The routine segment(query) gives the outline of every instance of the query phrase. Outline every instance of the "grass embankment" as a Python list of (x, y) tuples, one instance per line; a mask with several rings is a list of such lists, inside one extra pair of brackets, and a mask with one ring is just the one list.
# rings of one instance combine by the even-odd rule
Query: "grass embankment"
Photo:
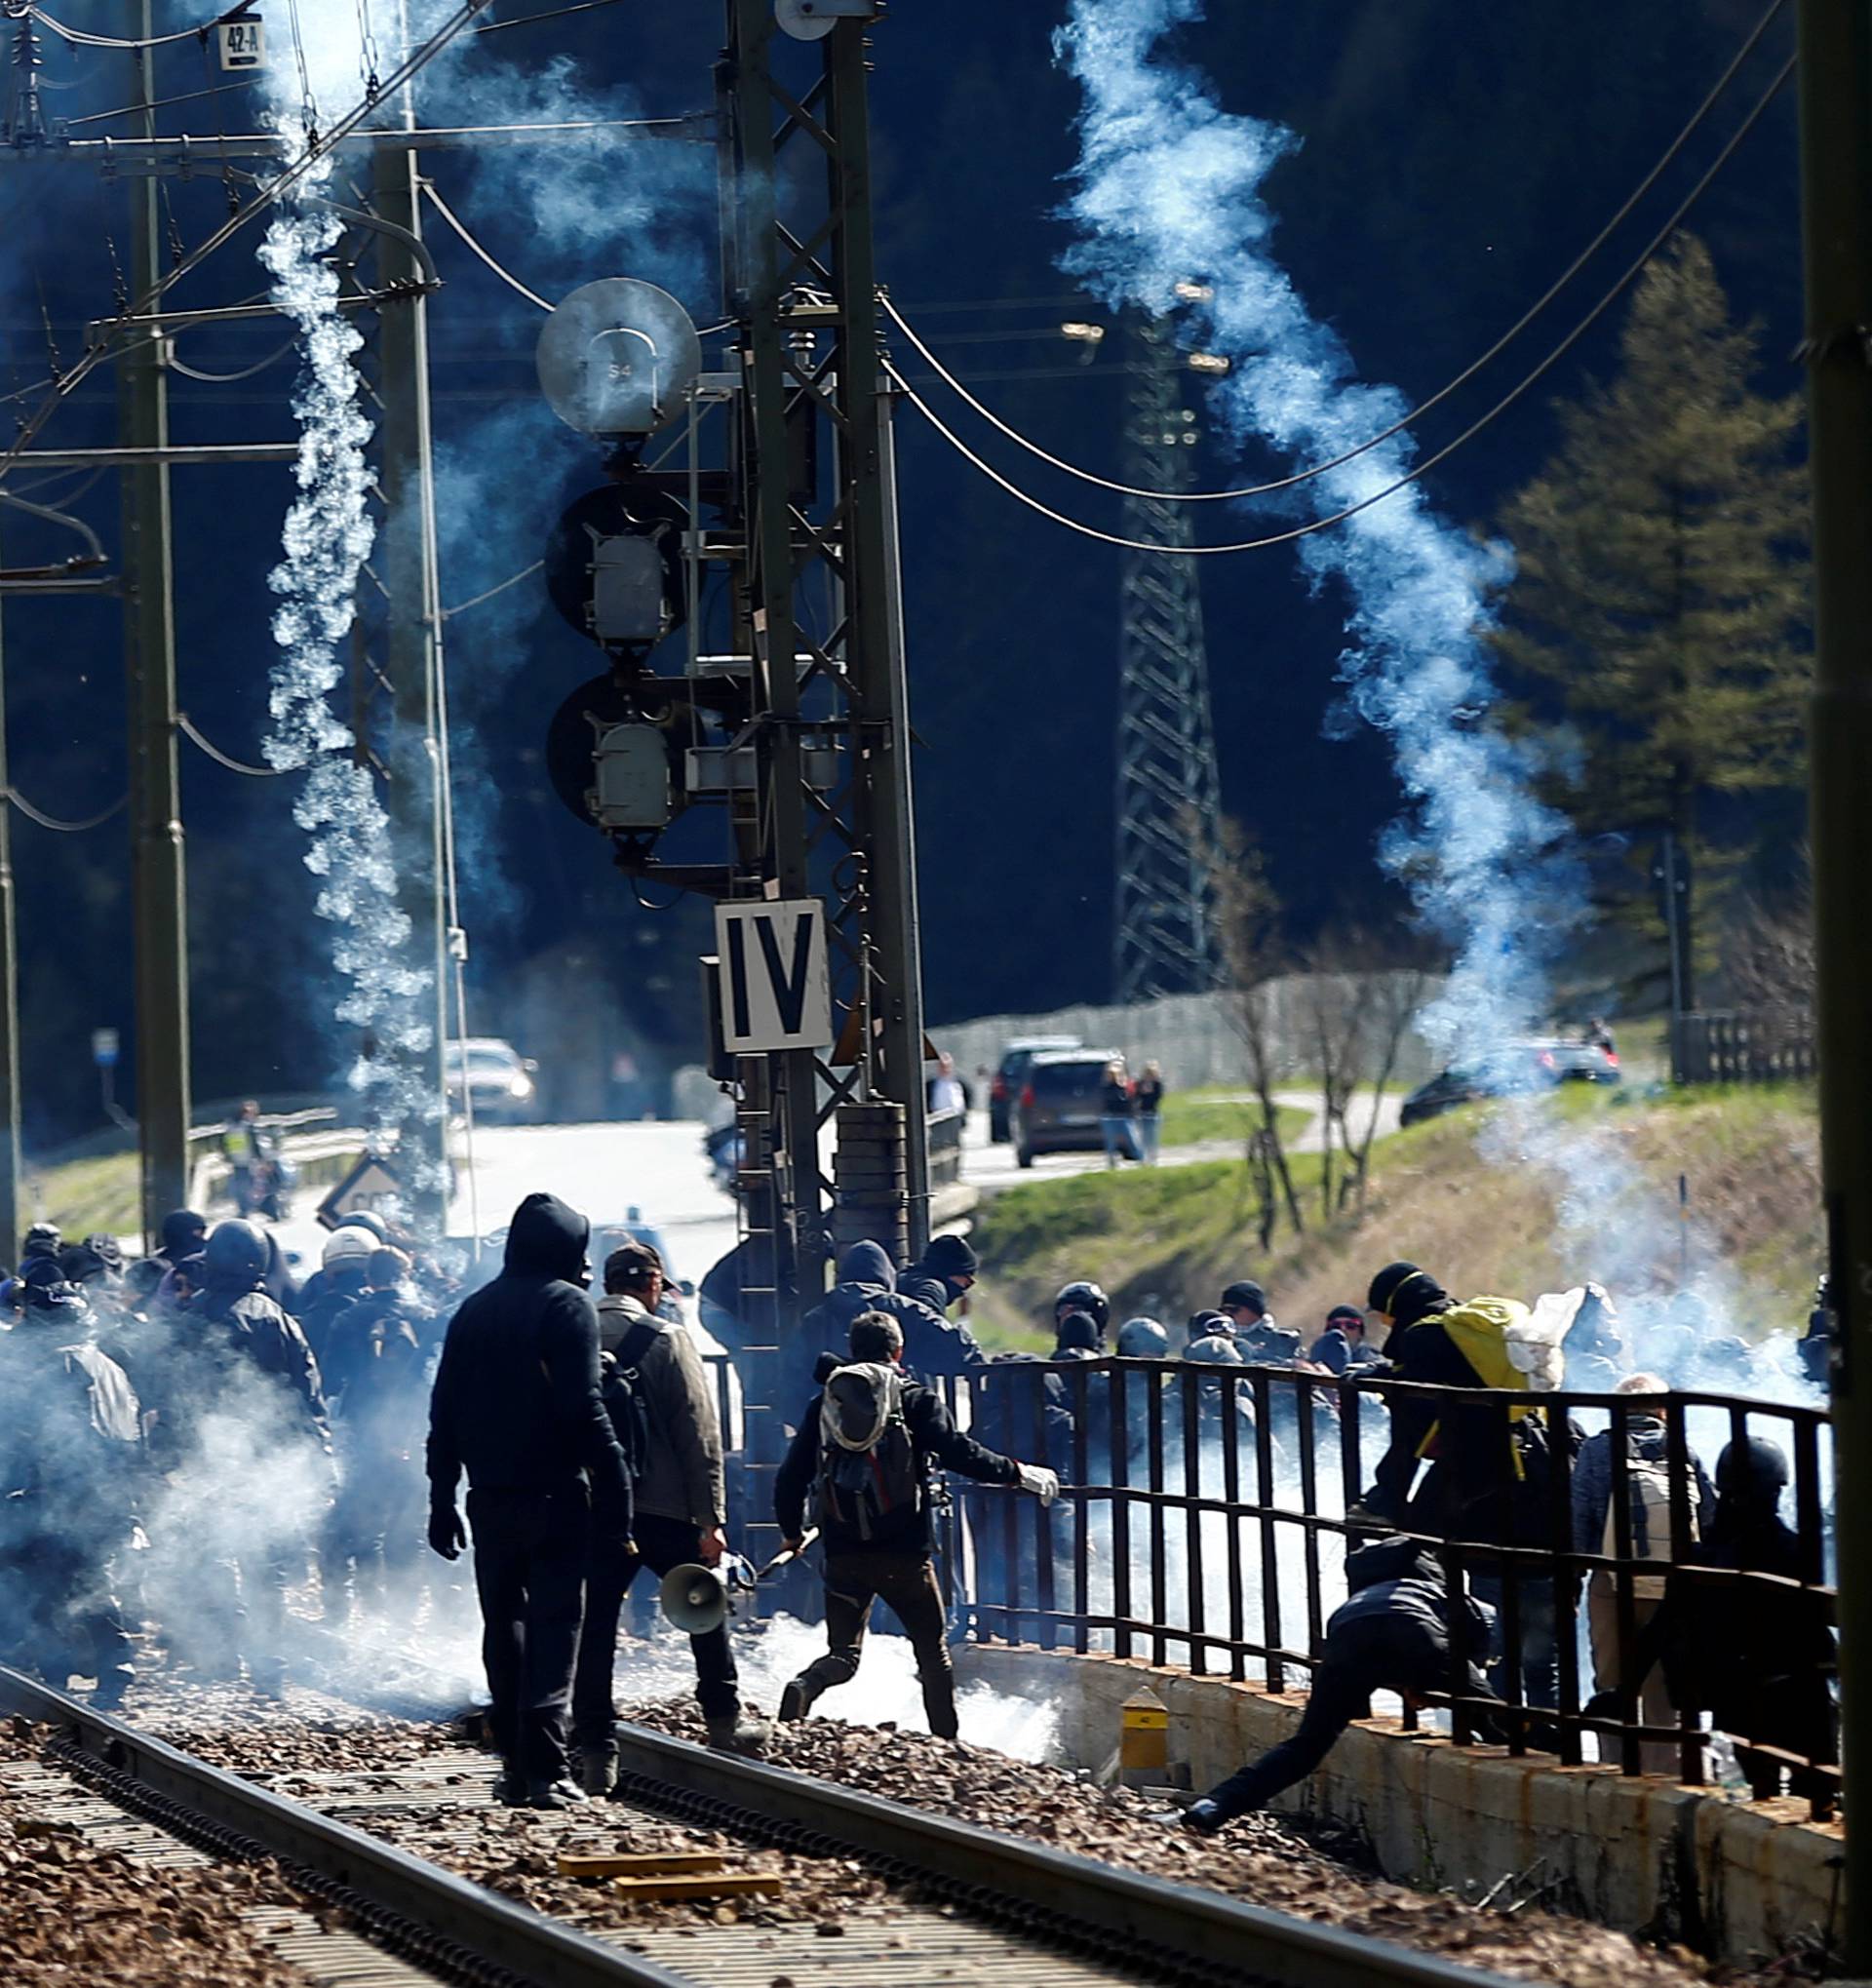
[(131, 1234), (141, 1227), (139, 1160), (135, 1152), (123, 1152), (66, 1162), (51, 1168), (26, 1167), (23, 1200), (32, 1220), (53, 1222), (70, 1238), (93, 1233)]
[[(1260, 1106), (1239, 1090), (1215, 1087), (1171, 1094), (1165, 1098), (1160, 1124), (1160, 1144), (1168, 1150), (1215, 1142), (1228, 1142), (1245, 1149), (1250, 1135), (1261, 1123)], [(1305, 1110), (1282, 1106), (1276, 1108), (1281, 1138), (1290, 1143), (1307, 1126), (1314, 1114)]]
[[(1570, 1231), (1563, 1221), (1564, 1184), (1540, 1166), (1488, 1156), (1482, 1135), (1499, 1108), (1471, 1108), (1379, 1142), (1364, 1218), (1320, 1225), (1317, 1155), (1292, 1158), (1308, 1229), (1296, 1237), (1284, 1223), (1268, 1255), (1258, 1249), (1254, 1190), (1242, 1163), (1222, 1162), (1018, 1185), (985, 1203), (972, 1237), (986, 1265), (975, 1324), (987, 1344), (1039, 1350), (1053, 1292), (1072, 1277), (1097, 1278), (1112, 1296), (1116, 1319), (1144, 1311), (1175, 1323), (1214, 1299), (1231, 1277), (1258, 1276), (1284, 1321), (1310, 1331), (1334, 1303), (1360, 1303), (1373, 1269), (1399, 1256), (1426, 1264), (1454, 1290), (1528, 1297), (1606, 1272), (1594, 1263), (1593, 1236)], [(1821, 1256), (1817, 1123), (1812, 1088), (1791, 1086), (1669, 1092), (1619, 1102), (1580, 1088), (1542, 1105), (1625, 1162), (1636, 1179), (1618, 1213), (1643, 1218), (1644, 1258), (1624, 1273), (1624, 1288), (1675, 1289), (1679, 1271), (1678, 1174), (1686, 1176), (1695, 1250), (1692, 1260), (1730, 1299), (1734, 1328), (1751, 1336), (1803, 1321)]]

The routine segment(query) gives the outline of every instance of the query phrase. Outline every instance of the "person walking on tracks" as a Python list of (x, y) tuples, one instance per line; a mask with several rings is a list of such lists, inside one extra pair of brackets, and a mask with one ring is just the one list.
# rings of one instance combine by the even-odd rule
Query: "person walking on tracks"
[[(604, 1404), (634, 1476), (634, 1541), (623, 1549), (608, 1538), (594, 1539), (587, 1570), (585, 1618), (573, 1685), (573, 1729), (585, 1792), (607, 1795), (616, 1781), (617, 1756), (612, 1690), (618, 1623), (624, 1597), (642, 1567), (660, 1577), (686, 1563), (718, 1566), (726, 1551), (723, 1449), (716, 1399), (707, 1372), (685, 1326), (658, 1316), (665, 1276), (662, 1258), (652, 1245), (632, 1241), (611, 1252), (604, 1267), (604, 1296), (598, 1306)], [(742, 1717), (735, 1663), (725, 1621), (690, 1641), (697, 1673), (697, 1693), (711, 1746), (755, 1754), (765, 1740), (764, 1726)]]
[(929, 1471), (932, 1463), (984, 1483), (1021, 1488), (1050, 1503), (1060, 1490), (1056, 1472), (990, 1451), (955, 1425), (940, 1396), (902, 1375), (903, 1333), (896, 1319), (867, 1311), (851, 1322), (848, 1364), (834, 1369), (804, 1416), (775, 1480), (775, 1514), (788, 1550), (800, 1550), (809, 1494), (825, 1546), (827, 1652), (785, 1687), (779, 1710), (781, 1721), (800, 1721), (824, 1691), (851, 1680), (859, 1667), (866, 1625), (874, 1600), (882, 1599), (902, 1624), (914, 1647), (929, 1727), (936, 1736), (955, 1739), (958, 1733), (944, 1603), (931, 1562)]
[(465, 1301), (449, 1322), (432, 1393), (427, 1456), (430, 1546), (451, 1561), (468, 1541), (454, 1499), (465, 1468), (493, 1733), (504, 1765), (495, 1798), (511, 1806), (563, 1810), (586, 1799), (566, 1775), (567, 1714), (580, 1628), (588, 1546), (593, 1534), (622, 1553), (631, 1550), (633, 1487), (600, 1390), (598, 1314), (587, 1293), (589, 1225), (584, 1217), (547, 1193), (524, 1199), (510, 1224), (503, 1272)]

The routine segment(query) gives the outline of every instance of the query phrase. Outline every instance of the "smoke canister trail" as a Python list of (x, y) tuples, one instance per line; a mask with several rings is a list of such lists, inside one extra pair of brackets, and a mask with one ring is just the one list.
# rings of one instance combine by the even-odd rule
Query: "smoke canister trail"
[[(1486, 594), (1512, 570), (1505, 547), (1481, 545), (1436, 517), (1415, 484), (1336, 527), (1298, 542), (1310, 578), (1343, 580), (1351, 599), (1341, 674), (1353, 708), (1388, 737), (1412, 813), (1386, 834), (1382, 856), (1456, 952), (1447, 989), (1421, 1024), (1435, 1049), (1472, 1066), (1546, 1020), (1549, 962), (1584, 909), (1574, 867), (1559, 854), (1567, 824), (1533, 797), (1524, 754), (1486, 721), (1496, 693), (1480, 637), (1487, 624)], [(1201, 0), (1073, 0), (1055, 52), (1081, 86), (1080, 154), (1064, 213), (1080, 233), (1062, 265), (1112, 304), (1161, 313), (1176, 305), (1176, 286), (1197, 278), (1212, 293), (1190, 307), (1204, 344), (1232, 363), (1210, 393), (1238, 441), (1259, 440), (1297, 463), (1327, 459), (1362, 443), (1405, 411), (1396, 390), (1358, 382), (1342, 340), (1311, 316), (1268, 249), (1273, 220), (1260, 194), (1267, 174), (1298, 141), (1280, 126), (1223, 111), (1202, 76), (1162, 57), (1165, 36), (1202, 16)], [(1321, 517), (1371, 496), (1408, 467), (1415, 446), (1402, 434), (1299, 487)]]
[[(332, 965), (344, 983), (332, 1019), (362, 1031), (364, 1044), (349, 1072), (369, 1131), (380, 1135), (436, 1110), (411, 1055), (428, 1046), (432, 1031), (421, 1001), (431, 976), (410, 960), (411, 923), (397, 902), (397, 871), (390, 823), (369, 767), (354, 756), (354, 736), (331, 702), (345, 677), (339, 650), (355, 617), (357, 581), (374, 537), (365, 450), (372, 429), (358, 405), (359, 379), (352, 362), (364, 339), (338, 306), (339, 279), (328, 258), (343, 228), (325, 199), (331, 167), (316, 166), (282, 201), (259, 249), (276, 306), (298, 328), (301, 365), (292, 404), (300, 427), (296, 496), (285, 520), (282, 560), (268, 577), (279, 602), (271, 622), (278, 652), (270, 677), (269, 764), (305, 775), (294, 803), (294, 819), (307, 838), (304, 861), (319, 880), (315, 910), (331, 924)], [(307, 0), (301, 9), (307, 95), (297, 102), (277, 102), (271, 114), (289, 162), (308, 144), (321, 84), (332, 93), (329, 108), (338, 110), (363, 85), (343, 68), (357, 61), (357, 14), (334, 0)], [(275, 68), (279, 89), (289, 88), (287, 64)]]

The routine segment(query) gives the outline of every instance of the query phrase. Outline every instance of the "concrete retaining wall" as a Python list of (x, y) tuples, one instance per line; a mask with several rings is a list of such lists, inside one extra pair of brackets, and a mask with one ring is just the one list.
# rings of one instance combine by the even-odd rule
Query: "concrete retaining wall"
[[(1501, 1748), (1460, 1747), (1376, 1719), (1349, 1729), (1315, 1774), (1275, 1804), (1277, 1810), (1346, 1824), (1362, 1833), (1384, 1875), (1413, 1885), (1480, 1891), (1543, 1860), (1544, 1905), (1619, 1930), (1683, 1942), (1714, 1958), (1740, 1964), (1782, 1953), (1799, 1939), (1825, 1938), (1837, 1915), (1841, 1828), (1808, 1822), (1804, 1801), (1739, 1805), (1656, 1777), (1625, 1777), (1613, 1769), (1509, 1759)], [(1191, 1785), (1203, 1789), (1295, 1730), (1306, 1699), (1116, 1657), (972, 1644), (956, 1650), (958, 1675), (1058, 1708), (1063, 1747), (1073, 1764), (1096, 1771), (1114, 1754), (1122, 1700), (1147, 1683), (1170, 1709), (1170, 1761), (1188, 1764)]]

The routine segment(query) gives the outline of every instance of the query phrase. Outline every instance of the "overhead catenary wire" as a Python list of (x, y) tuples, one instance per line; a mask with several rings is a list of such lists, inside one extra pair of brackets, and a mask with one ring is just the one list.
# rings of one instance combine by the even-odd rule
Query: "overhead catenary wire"
[(456, 215), (431, 182), (425, 179), (422, 183), (424, 192), (445, 220), (474, 253), (495, 274), (513, 290), (542, 310), (551, 313), (555, 307), (499, 263)]
[(1014, 443), (1052, 467), (1088, 484), (1117, 493), (1170, 503), (1233, 501), (1278, 493), (1339, 469), (1414, 425), (1486, 369), (1560, 295), (1636, 209), (1709, 116), (1787, 1), (1773, 0), (1690, 118), (1642, 179), (1561, 274), (1491, 345), (1443, 386), (1386, 427), (1343, 453), (1272, 481), (1228, 489), (1180, 492), (1138, 487), (1103, 477), (1036, 445), (972, 394), (933, 352), (886, 293), (879, 293), (881, 306), (933, 371), (975, 412)]
[(155, 110), (253, 87), (252, 79), (244, 79), (236, 82), (160, 98), (146, 104), (138, 103), (122, 106), (111, 110), (87, 114), (67, 120), (67, 127), (71, 128)]
[[(378, 99), (366, 97), (342, 117), (319, 140), (258, 189), (257, 198), (243, 207), (135, 301), (132, 316), (145, 313), (181, 280), (305, 178), (328, 153), (368, 117)], [(58, 407), (109, 355), (107, 340), (93, 342), (59, 377), (0, 454), (0, 476), (28, 448)], [(382, 95), (399, 89), (437, 57), (491, 0), (462, 0), (456, 11), (401, 63), (393, 75), (384, 81)]]
[(28, 11), (32, 19), (69, 43), (86, 46), (125, 50), (150, 49), (204, 37), (212, 30), (220, 17), (213, 17), (199, 25), (144, 39), (106, 36), (61, 22), (40, 6), (32, 5)]
[(1797, 59), (1790, 56), (1746, 117), (1646, 247), (1590, 310), (1513, 388), (1440, 448), (1379, 490), (1325, 517), (1258, 537), (1220, 545), (1178, 546), (1135, 539), (1094, 527), (1035, 498), (978, 455), (933, 411), (891, 364), (885, 370), (917, 411), (970, 465), (1032, 510), (1079, 534), (1118, 548), (1176, 557), (1223, 556), (1261, 550), (1291, 543), (1341, 525), (1423, 478), (1465, 445), (1521, 399), (1567, 354), (1630, 286), (1678, 227), (1794, 73)]
[(44, 829), (57, 833), (75, 834), (88, 832), (105, 824), (126, 807), (129, 799), (128, 792), (98, 815), (79, 821), (65, 821), (52, 816), (28, 801), (16, 787), (9, 786), (0, 790), (6, 800), (27, 819)]
[(473, 30), (477, 34), (486, 34), (523, 26), (537, 21), (554, 19), (617, 4), (617, 0), (573, 0), (573, 3), (542, 12), (486, 23)]
[(445, 622), (501, 594), (543, 568), (545, 562), (540, 559), (493, 586), (454, 605), (440, 609), (440, 618)]
[(238, 370), (227, 372), (214, 372), (196, 368), (183, 361), (172, 350), (167, 359), (166, 366), (186, 377), (202, 383), (228, 384), (243, 381), (267, 369), (295, 349), (297, 342), (296, 335), (261, 359)]
[(203, 734), (184, 712), (177, 711), (176, 728), (207, 757), (226, 769), (243, 776), (257, 778), (278, 777), (290, 769), (272, 766), (256, 765), (240, 760), (225, 753)]

